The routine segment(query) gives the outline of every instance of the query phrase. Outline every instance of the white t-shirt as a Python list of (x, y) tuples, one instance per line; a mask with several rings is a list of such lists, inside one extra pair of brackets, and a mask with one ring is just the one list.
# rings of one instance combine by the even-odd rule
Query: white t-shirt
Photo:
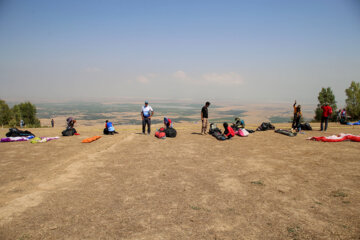
[(142, 112), (145, 118), (146, 117), (150, 117), (152, 112), (153, 112), (153, 110), (151, 106), (149, 104), (147, 107), (143, 106), (142, 108)]

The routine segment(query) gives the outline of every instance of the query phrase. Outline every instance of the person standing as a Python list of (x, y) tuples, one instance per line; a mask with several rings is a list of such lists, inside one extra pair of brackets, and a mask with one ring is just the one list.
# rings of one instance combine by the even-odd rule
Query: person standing
[(206, 102), (204, 106), (202, 107), (201, 112), (201, 116), (202, 126), (201, 133), (202, 135), (207, 134), (206, 131), (207, 131), (208, 119), (208, 107), (210, 106), (210, 102)]
[(302, 114), (301, 109), (301, 105), (296, 106), (296, 99), (293, 105), (294, 115), (293, 117), (292, 128), (295, 129), (298, 127)]
[[(320, 131), (326, 131), (328, 126), (328, 120), (332, 113), (332, 109), (331, 106), (330, 106), (326, 103), (321, 107), (323, 111), (321, 121), (321, 126)], [(323, 124), (325, 121), (325, 128), (323, 128)]]
[(298, 107), (294, 107), (294, 116), (293, 127), (291, 128), (298, 130), (296, 131), (301, 131), (300, 122), (302, 115), (301, 109), (301, 105), (296, 106)]
[(154, 113), (153, 109), (152, 108), (148, 103), (148, 101), (145, 101), (145, 106), (142, 107), (141, 115), (142, 117), (142, 131), (144, 135), (145, 133), (145, 129), (147, 124), (148, 126), (147, 131), (149, 135), (151, 131), (151, 119)]
[(24, 122), (22, 118), (20, 121), (20, 128), (23, 128), (24, 126)]
[(53, 129), (54, 127), (54, 119), (51, 119), (51, 125)]

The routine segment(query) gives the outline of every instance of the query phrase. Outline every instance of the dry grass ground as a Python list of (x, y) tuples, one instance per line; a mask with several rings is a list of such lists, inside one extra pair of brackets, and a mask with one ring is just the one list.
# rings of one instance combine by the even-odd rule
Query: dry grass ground
[[(82, 144), (81, 139), (101, 134), (102, 127), (78, 127), (81, 136), (66, 137), (46, 143), (32, 144), (25, 142), (0, 144), (0, 239), (360, 239), (360, 142), (327, 143), (308, 141), (306, 137), (324, 135), (317, 130), (292, 138), (269, 131), (255, 133), (246, 138), (236, 137), (229, 141), (220, 142), (210, 136), (199, 136), (200, 125), (190, 124), (177, 124), (178, 136), (174, 139), (159, 140), (154, 137), (139, 134), (140, 126), (122, 126), (117, 128), (120, 134), (112, 136), (104, 136), (97, 141), (89, 144)], [(360, 128), (332, 125), (326, 135), (341, 133), (360, 134)], [(61, 128), (49, 129), (31, 129), (37, 136), (55, 136), (60, 134)], [(0, 129), (0, 135), (4, 136), (7, 129)], [(282, 128), (288, 125), (275, 125)]]

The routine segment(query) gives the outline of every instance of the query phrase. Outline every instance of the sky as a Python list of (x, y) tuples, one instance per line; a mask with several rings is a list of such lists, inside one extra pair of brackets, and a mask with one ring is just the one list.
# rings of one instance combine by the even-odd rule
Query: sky
[(295, 99), (302, 103), (316, 103), (318, 94), (322, 87), (331, 87), (339, 104), (343, 105), (346, 97), (344, 92), (352, 81), (360, 82), (360, 0), (304, 0), (284, 1), (264, 0), (207, 1), (198, 0), (130, 1), (92, 0), (80, 1), (0, 0), (0, 98), (7, 100), (27, 100), (42, 99), (54, 101), (69, 99), (142, 98), (150, 100), (155, 98), (199, 101), (227, 99), (239, 102), (291, 102)]

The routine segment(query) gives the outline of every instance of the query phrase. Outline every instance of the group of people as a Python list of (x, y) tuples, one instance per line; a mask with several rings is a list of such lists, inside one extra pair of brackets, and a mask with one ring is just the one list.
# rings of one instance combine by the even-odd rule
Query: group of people
[[(154, 115), (154, 109), (150, 106), (148, 101), (145, 101), (144, 105), (141, 110), (142, 126), (142, 134), (151, 134), (151, 120)], [(239, 118), (235, 118), (235, 122), (231, 126), (226, 122), (223, 123), (224, 131), (223, 135), (227, 138), (232, 138), (235, 134), (234, 129), (245, 128), (245, 122)], [(210, 102), (207, 101), (201, 110), (201, 135), (206, 135), (209, 122), (209, 112)], [(292, 129), (297, 131), (301, 131), (301, 118), (302, 116), (301, 105), (297, 105), (296, 99), (293, 106), (293, 116)], [(321, 106), (322, 112), (320, 131), (326, 131), (328, 127), (328, 121), (332, 114), (332, 109), (330, 105), (326, 103)], [(104, 134), (111, 135), (116, 134), (116, 132), (112, 122), (106, 120), (104, 130)], [(67, 118), (67, 129), (73, 129), (76, 122), (76, 120), (72, 118)], [(338, 113), (338, 118), (342, 121), (346, 121), (346, 113), (345, 109), (341, 110), (341, 108)], [(171, 119), (164, 117), (164, 124), (165, 128), (172, 128), (173, 126)], [(54, 119), (51, 120), (52, 126), (54, 126)]]
[(342, 124), (346, 124), (347, 122), (347, 115), (346, 110), (344, 107), (343, 109), (339, 109), (337, 113), (337, 121), (341, 123)]
[[(326, 131), (328, 127), (328, 121), (332, 114), (332, 110), (331, 106), (327, 103), (326, 103), (321, 106), (322, 112), (321, 123), (320, 127), (320, 131)], [(302, 116), (301, 105), (297, 105), (296, 107), (296, 99), (293, 106), (294, 113), (292, 125), (292, 129), (294, 129), (297, 131), (301, 131), (301, 118)]]

